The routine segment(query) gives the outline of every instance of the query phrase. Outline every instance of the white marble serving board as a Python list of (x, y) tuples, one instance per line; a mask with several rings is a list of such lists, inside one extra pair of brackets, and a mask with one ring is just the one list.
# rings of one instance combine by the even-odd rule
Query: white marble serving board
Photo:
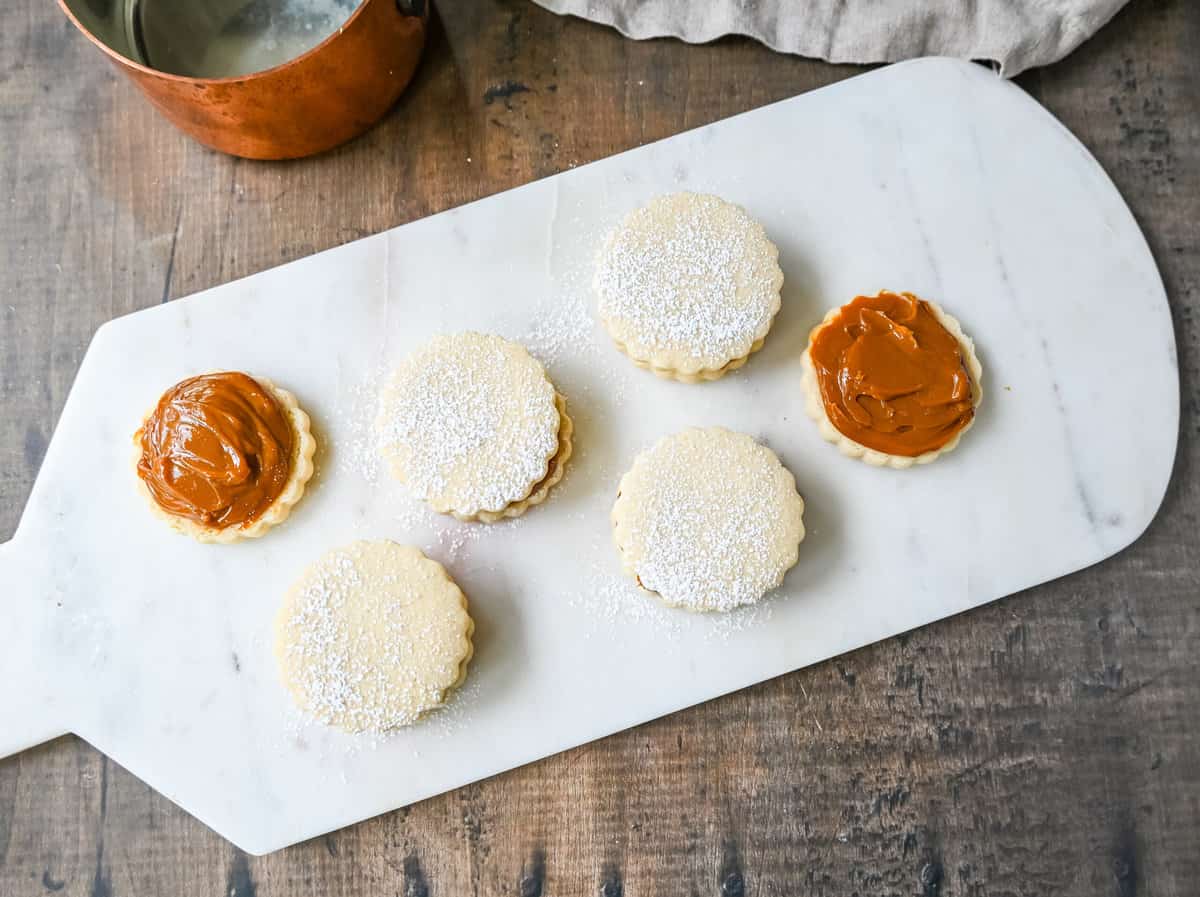
[[(899, 65), (730, 119), (103, 326), (85, 357), (14, 541), (0, 547), (0, 755), (73, 731), (249, 852), (267, 852), (936, 620), (1099, 561), (1135, 540), (1157, 510), (1173, 463), (1179, 404), (1173, 332), (1161, 280), (1136, 224), (1107, 177), (1075, 138), (1015, 86), (972, 64), (929, 60)], [(478, 631), (469, 682), (448, 708), (385, 740), (357, 739), (298, 721), (276, 676), (269, 631), (286, 586), (326, 549), (363, 537), (413, 542), (444, 562), (469, 596)], [(550, 502), (514, 522), (487, 527), (435, 517), (410, 499), (373, 462), (368, 429), (381, 372), (434, 333), (471, 328), (521, 339), (545, 360), (577, 423), (576, 455)], [(763, 605), (719, 618), (663, 609), (621, 578), (607, 520), (618, 479), (639, 449), (681, 427), (719, 424), (763, 438), (797, 476), (810, 533), (783, 588)], [(594, 249), (607, 227), (653, 195), (679, 189), (715, 192), (748, 208), (778, 244), (786, 278), (783, 309), (764, 349), (742, 370), (710, 385), (662, 382), (626, 361), (592, 319), (589, 286)], [(887, 286), (939, 299), (978, 342), (986, 395), (977, 424), (957, 451), (929, 467), (897, 473), (842, 458), (802, 413), (799, 357), (809, 329), (829, 307)], [(257, 542), (208, 547), (172, 533), (147, 511), (133, 484), (130, 435), (162, 390), (182, 377), (226, 367), (263, 375), (296, 392), (320, 434), (319, 477), (288, 523)]]

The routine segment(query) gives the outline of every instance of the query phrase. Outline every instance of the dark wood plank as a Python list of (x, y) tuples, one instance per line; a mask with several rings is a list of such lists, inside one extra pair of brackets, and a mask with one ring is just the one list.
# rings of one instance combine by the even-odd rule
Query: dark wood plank
[[(1176, 322), (1184, 395), (1180, 452), (1166, 505), (1142, 541), (1117, 558), (1056, 583), (262, 859), (246, 857), (79, 740), (68, 737), (0, 763), (0, 895), (134, 895), (273, 895), (670, 894), (1191, 895), (1200, 873), (1200, 485), (1200, 240), (1200, 7), (1188, 0), (1135, 0), (1111, 25), (1067, 61), (1020, 79), (1098, 155), (1132, 206), (1162, 267)], [(364, 139), (317, 159), (285, 165), (238, 162), (206, 151), (175, 133), (70, 28), (47, 0), (22, 0), (6, 11), (0, 37), (0, 458), (0, 536), (11, 535), (80, 358), (95, 327), (110, 317), (193, 292), (664, 136), (846, 77), (857, 70), (779, 56), (741, 39), (692, 48), (669, 40), (634, 44), (589, 23), (555, 18), (523, 0), (447, 0), (417, 81), (393, 113)], [(1097, 296), (1097, 313), (1121, 314), (1120, 296)]]

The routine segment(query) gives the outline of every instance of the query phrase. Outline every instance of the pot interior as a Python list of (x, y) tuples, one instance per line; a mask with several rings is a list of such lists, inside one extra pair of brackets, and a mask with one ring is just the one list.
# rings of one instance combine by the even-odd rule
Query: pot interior
[(302, 55), (339, 29), (363, 0), (168, 0), (63, 0), (90, 32), (118, 53), (138, 63), (167, 73), (204, 78), (218, 78), (244, 75), (268, 69)]

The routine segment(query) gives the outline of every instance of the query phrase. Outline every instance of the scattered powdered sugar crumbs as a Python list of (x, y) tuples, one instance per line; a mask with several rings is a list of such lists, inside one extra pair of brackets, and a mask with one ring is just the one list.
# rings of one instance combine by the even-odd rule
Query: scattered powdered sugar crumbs
[[(443, 560), (449, 564), (456, 563), (460, 558), (466, 546), (471, 543), (477, 541), (483, 531), (479, 526), (471, 523), (454, 522), (439, 529), (437, 535), (437, 544), (440, 551), (439, 560)], [(519, 522), (519, 517), (510, 522), (515, 523)]]
[(555, 302), (540, 312), (522, 341), (534, 355), (547, 365), (552, 365), (562, 360), (565, 355), (576, 355), (587, 349), (595, 349), (588, 339), (593, 323), (585, 296), (582, 292), (572, 291), (555, 298)]
[(335, 455), (340, 471), (358, 473), (370, 486), (378, 483), (380, 446), (379, 434), (372, 423), (379, 404), (378, 384), (384, 381), (385, 370), (381, 362), (367, 373), (363, 381), (353, 384), (349, 389), (348, 401), (335, 407), (338, 429), (345, 433), (335, 447)]
[[(553, 295), (538, 307), (532, 323), (521, 337), (521, 342), (557, 376), (556, 367), (566, 361), (577, 365), (587, 361), (587, 379), (579, 378), (565, 393), (569, 405), (582, 406), (593, 391), (593, 384), (599, 381), (606, 400), (620, 406), (624, 398), (628, 382), (623, 367), (613, 365), (604, 357), (604, 352), (612, 350), (609, 338), (597, 339), (597, 322), (594, 316), (593, 269), (591, 265), (572, 264), (557, 274)], [(585, 443), (575, 446), (576, 456), (585, 455), (589, 447)]]
[(632, 579), (595, 560), (568, 589), (565, 596), (568, 604), (582, 613), (579, 635), (585, 639), (614, 637), (613, 632), (631, 624), (654, 628), (660, 647), (682, 650), (686, 647), (685, 633), (698, 633), (705, 642), (724, 643), (737, 633), (768, 623), (773, 614), (773, 603), (770, 599), (730, 609), (727, 613), (696, 615), (682, 608), (670, 607), (637, 587)]

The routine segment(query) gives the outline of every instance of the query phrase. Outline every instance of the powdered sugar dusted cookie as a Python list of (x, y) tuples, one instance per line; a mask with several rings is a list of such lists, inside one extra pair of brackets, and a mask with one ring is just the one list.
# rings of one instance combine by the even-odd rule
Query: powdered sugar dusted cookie
[(571, 424), (565, 413), (565, 401), (556, 393), (543, 368), (522, 346), (494, 335), (469, 332), (437, 337), (401, 362), (383, 395), (377, 424), (383, 453), (395, 476), (438, 511), (466, 520), (492, 521), (520, 514), (528, 507), (545, 499), (550, 487), (560, 479), (571, 450)]
[(600, 318), (617, 345), (638, 364), (662, 376), (688, 382), (716, 379), (747, 362), (749, 355), (761, 347), (779, 307), (783, 274), (777, 262), (778, 251), (761, 226), (739, 207), (715, 196), (687, 192), (661, 196), (629, 214), (607, 239), (600, 252), (595, 279)]
[(358, 542), (330, 552), (308, 569), (289, 592), (276, 620), (276, 656), (283, 681), (300, 708), (318, 721), (353, 732), (381, 732), (416, 721), (423, 713), (440, 705), (447, 691), (463, 682), (473, 650), (471, 638), (475, 627), (468, 613), (466, 598), (441, 565), (425, 557), (417, 548), (386, 542)]
[(721, 428), (691, 429), (666, 437), (639, 455), (621, 482), (612, 514), (614, 537), (625, 571), (667, 604), (695, 611), (722, 611), (753, 603), (782, 583), (785, 573), (797, 562), (799, 545), (805, 534), (802, 518), (804, 507), (793, 477), (772, 451), (748, 436)]

